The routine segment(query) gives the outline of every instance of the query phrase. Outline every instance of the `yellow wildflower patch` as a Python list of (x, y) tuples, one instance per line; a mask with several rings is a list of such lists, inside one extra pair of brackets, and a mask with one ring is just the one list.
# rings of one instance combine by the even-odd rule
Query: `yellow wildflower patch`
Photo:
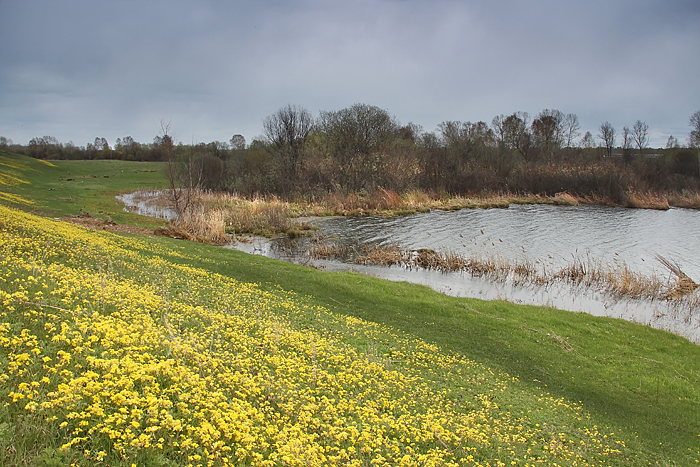
[[(6, 376), (0, 395), (11, 420), (31, 415), (60, 440), (62, 448), (88, 463), (166, 458), (178, 465), (320, 466), (325, 465), (478, 466), (513, 465), (599, 465), (620, 454), (625, 445), (613, 436), (585, 423), (586, 416), (579, 405), (542, 393), (541, 408), (561, 420), (585, 419), (577, 428), (560, 423), (538, 427), (525, 416), (501, 410), (498, 395), (510, 390), (515, 379), (457, 355), (444, 353), (433, 345), (373, 323), (308, 305), (303, 298), (284, 290), (269, 292), (259, 286), (174, 262), (180, 253), (147, 241), (94, 231), (0, 207), (0, 373)], [(308, 328), (309, 319), (328, 327)]]
[(18, 185), (22, 183), (29, 184), (29, 182), (21, 178), (11, 171), (6, 171), (4, 172), (0, 172), (0, 185), (7, 186), (14, 186)]
[(34, 203), (34, 201), (25, 198), (19, 195), (2, 192), (0, 192), (0, 200), (6, 201), (11, 203), (29, 205)]

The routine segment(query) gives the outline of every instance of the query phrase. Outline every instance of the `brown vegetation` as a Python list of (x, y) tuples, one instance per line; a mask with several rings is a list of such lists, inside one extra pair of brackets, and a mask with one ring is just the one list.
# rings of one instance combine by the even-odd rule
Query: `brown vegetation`
[[(222, 192), (198, 191), (187, 211), (173, 222), (172, 226), (183, 233), (210, 243), (220, 243), (228, 241), (228, 234), (234, 239), (241, 235), (257, 235), (269, 237), (277, 235), (296, 237), (311, 229), (308, 223), (301, 223), (293, 219), (301, 217), (346, 216), (366, 216), (370, 215), (389, 216), (406, 215), (433, 210), (452, 210), (482, 208), (506, 208), (512, 204), (549, 204), (565, 206), (575, 206), (583, 204), (616, 204), (601, 196), (581, 196), (559, 191), (551, 196), (527, 194), (517, 195), (506, 193), (496, 193), (470, 197), (442, 194), (414, 189), (400, 194), (395, 191), (379, 188), (371, 192), (343, 194), (336, 192), (306, 197), (294, 196), (294, 202), (284, 201), (276, 196), (257, 196), (249, 198)], [(620, 199), (626, 207), (658, 209), (668, 209), (673, 205), (687, 207), (700, 206), (700, 195), (695, 193), (660, 194), (647, 191), (630, 191), (620, 194)], [(141, 201), (148, 199), (150, 204), (164, 209), (172, 204), (167, 193), (147, 193)]]

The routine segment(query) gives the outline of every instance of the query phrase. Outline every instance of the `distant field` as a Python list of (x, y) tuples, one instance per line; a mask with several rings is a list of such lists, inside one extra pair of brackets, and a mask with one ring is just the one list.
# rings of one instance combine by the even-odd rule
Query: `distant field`
[[(331, 273), (215, 247), (165, 238), (95, 231), (0, 206), (0, 400), (0, 465), (160, 466), (189, 465), (456, 465), (473, 466), (546, 465), (687, 466), (700, 462), (700, 347), (671, 334), (626, 322), (545, 308), (449, 297), (419, 286), (384, 281), (350, 273)], [(41, 162), (0, 153), (0, 203), (57, 217), (82, 210), (117, 216), (108, 206), (117, 190), (163, 187), (160, 172), (135, 172), (142, 181), (119, 179), (123, 163), (81, 162), (82, 177), (112, 167), (99, 184), (96, 178), (61, 180), (75, 166), (50, 167)], [(48, 194), (59, 189), (77, 200), (51, 200)]]
[(136, 216), (123, 211), (123, 207), (114, 197), (119, 194), (131, 192), (145, 188), (159, 189), (167, 186), (163, 163), (112, 161), (108, 160), (88, 161), (44, 161), (0, 151), (0, 199), (6, 203), (52, 217), (64, 217), (87, 213), (104, 219), (109, 218), (118, 223), (128, 223), (137, 225), (162, 223), (140, 216)]

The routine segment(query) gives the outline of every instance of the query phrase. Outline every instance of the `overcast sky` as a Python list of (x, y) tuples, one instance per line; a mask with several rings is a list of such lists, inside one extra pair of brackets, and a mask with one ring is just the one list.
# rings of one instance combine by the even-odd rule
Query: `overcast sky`
[(153, 142), (162, 121), (168, 121), (179, 142), (227, 141), (238, 132), (249, 142), (262, 133), (262, 119), (286, 104), (302, 105), (316, 116), (320, 110), (338, 110), (360, 102), (386, 109), (403, 124), (413, 122), (432, 132), (445, 120), (490, 122), (494, 116), (523, 110), (534, 116), (545, 108), (578, 114), (583, 130), (597, 135), (600, 122), (608, 120), (619, 132), (639, 119), (649, 124), (652, 147), (664, 146), (670, 134), (687, 143), (689, 117), (700, 108), (700, 0), (476, 1), (406, 0), (341, 1), (256, 1), (0, 0), (0, 135), (25, 145), (32, 137), (48, 135), (82, 146), (104, 136), (112, 146), (117, 137), (131, 136), (138, 142)]

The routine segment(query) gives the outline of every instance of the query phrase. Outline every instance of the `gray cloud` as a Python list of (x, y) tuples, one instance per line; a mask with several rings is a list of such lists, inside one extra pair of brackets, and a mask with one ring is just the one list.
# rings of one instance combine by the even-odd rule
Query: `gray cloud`
[(144, 143), (157, 134), (161, 119), (169, 120), (182, 141), (228, 140), (235, 133), (243, 133), (249, 141), (261, 132), (261, 119), (288, 103), (302, 105), (314, 112), (340, 109), (360, 101), (387, 109), (403, 122), (413, 121), (432, 131), (443, 120), (490, 121), (493, 116), (521, 110), (535, 114), (546, 107), (579, 114), (583, 129), (596, 134), (600, 121), (609, 120), (618, 130), (640, 118), (650, 125), (653, 146), (662, 146), (671, 133), (683, 141), (688, 133), (687, 119), (700, 107), (700, 87), (696, 85), (700, 69), (700, 6), (694, 1), (487, 2), (465, 1), (304, 1), (300, 2), (146, 1), (37, 1), (1, 0), (0, 13), (0, 134), (21, 143), (46, 134), (82, 145), (101, 135), (112, 141), (127, 134)]

